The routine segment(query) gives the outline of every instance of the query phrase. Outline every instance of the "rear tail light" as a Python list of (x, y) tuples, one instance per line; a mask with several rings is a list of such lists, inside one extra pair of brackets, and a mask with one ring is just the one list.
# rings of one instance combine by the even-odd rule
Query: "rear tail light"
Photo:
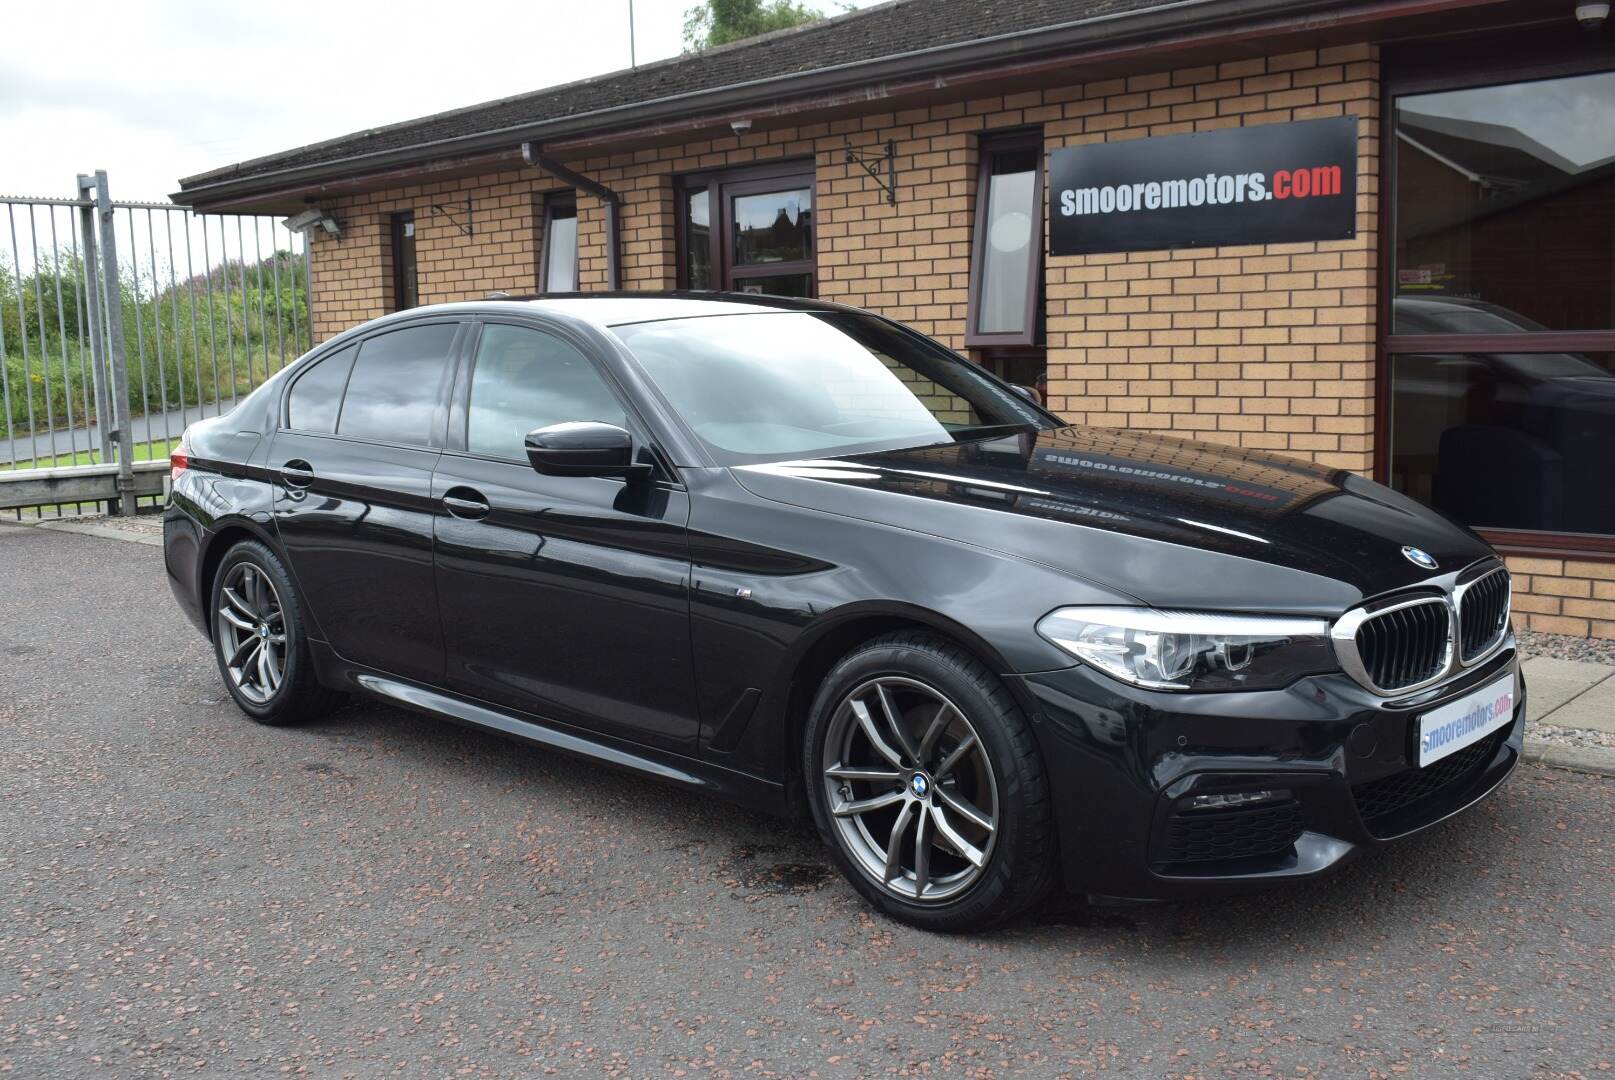
[(182, 436), (180, 443), (170, 452), (170, 482), (171, 486), (177, 482), (179, 478), (189, 467), (190, 448), (186, 437)]

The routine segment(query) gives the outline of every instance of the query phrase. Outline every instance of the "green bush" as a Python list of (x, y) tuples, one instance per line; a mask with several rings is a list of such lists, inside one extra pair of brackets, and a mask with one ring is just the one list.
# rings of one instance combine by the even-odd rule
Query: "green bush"
[[(172, 284), (127, 272), (120, 284), (131, 415), (224, 400), (247, 392), (309, 347), (308, 303), (301, 256), (280, 250), (259, 262), (233, 260), (211, 269), (211, 292), (206, 275)], [(19, 434), (66, 425), (69, 400), (76, 425), (94, 412), (91, 355), (81, 261), (67, 258), (41, 262), (34, 272), (22, 277), (0, 264), (0, 340), (3, 344), (3, 389), (11, 428)]]

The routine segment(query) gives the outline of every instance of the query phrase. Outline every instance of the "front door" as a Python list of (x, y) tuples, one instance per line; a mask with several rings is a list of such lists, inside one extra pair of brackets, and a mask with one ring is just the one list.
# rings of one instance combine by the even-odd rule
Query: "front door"
[(636, 429), (601, 369), (572, 341), (528, 325), (490, 322), (483, 327), (469, 371), (469, 390), (458, 390), (449, 444), (433, 476), (432, 493), (439, 503), (436, 525), (437, 593), (446, 640), (448, 687), (463, 694), (558, 722), (693, 755), (697, 729), (688, 622), (689, 561), (686, 549), (687, 495), (668, 476), (656, 481), (542, 476), (527, 463), (522, 441), (529, 430), (565, 421), (596, 420)]
[(442, 441), (451, 358), (461, 323), (429, 322), (377, 334), (322, 359), (300, 375), (288, 393), (285, 416), (271, 446), (269, 464), (275, 473), (274, 518), (284, 551), (319, 633), (342, 658), (423, 683), (439, 681), (444, 653), (433, 578), (431, 479)]

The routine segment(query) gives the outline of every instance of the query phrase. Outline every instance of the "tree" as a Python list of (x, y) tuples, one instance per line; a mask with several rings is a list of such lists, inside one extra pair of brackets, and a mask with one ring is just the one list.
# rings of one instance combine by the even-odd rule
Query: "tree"
[(822, 12), (794, 0), (706, 0), (686, 10), (683, 32), (685, 51), (695, 51), (813, 22), (825, 17)]

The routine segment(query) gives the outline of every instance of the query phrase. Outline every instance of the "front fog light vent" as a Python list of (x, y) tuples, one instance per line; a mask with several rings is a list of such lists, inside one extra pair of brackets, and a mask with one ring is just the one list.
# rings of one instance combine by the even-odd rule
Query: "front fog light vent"
[(1192, 796), (1188, 801), (1189, 807), (1196, 810), (1217, 810), (1248, 806), (1255, 804), (1287, 800), (1291, 794), (1288, 789), (1275, 789), (1244, 792), (1221, 793)]

